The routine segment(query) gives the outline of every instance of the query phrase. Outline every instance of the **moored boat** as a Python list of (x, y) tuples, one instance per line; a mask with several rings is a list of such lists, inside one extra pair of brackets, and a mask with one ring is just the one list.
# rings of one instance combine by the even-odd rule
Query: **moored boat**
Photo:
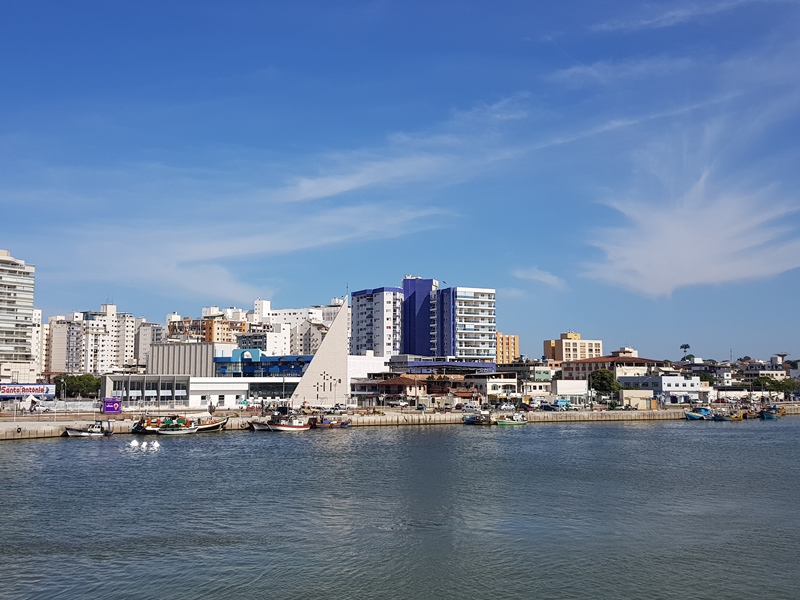
[(351, 423), (351, 419), (333, 416), (326, 416), (317, 416), (309, 418), (309, 423), (312, 428), (333, 429), (331, 428), (347, 428)]
[(287, 418), (282, 418), (271, 420), (267, 422), (268, 427), (273, 431), (293, 432), (309, 430), (312, 426), (308, 421), (298, 417), (289, 417)]
[(65, 432), (68, 437), (106, 437), (112, 435), (113, 431), (108, 420), (104, 426), (103, 421), (98, 420), (85, 428), (65, 427)]
[(208, 420), (200, 420), (196, 421), (197, 431), (201, 432), (220, 431), (224, 429), (228, 421), (229, 417), (226, 417), (219, 419), (213, 417)]
[(276, 415), (271, 418), (267, 421), (251, 421), (250, 426), (255, 431), (284, 431), (288, 432), (309, 430), (312, 424), (308, 421), (298, 417), (287, 417)]
[(173, 424), (164, 425), (158, 429), (156, 433), (160, 435), (182, 435), (193, 434), (198, 431), (198, 427), (191, 425), (173, 423)]
[(528, 422), (524, 416), (519, 413), (515, 413), (510, 416), (505, 416), (496, 420), (496, 424), (499, 426), (520, 425), (526, 425)]
[(488, 426), (496, 424), (497, 420), (487, 411), (483, 411), (480, 413), (473, 413), (464, 415), (462, 420), (465, 425), (483, 425)]
[(695, 407), (686, 412), (686, 420), (713, 420), (713, 414), (708, 408), (702, 407)]

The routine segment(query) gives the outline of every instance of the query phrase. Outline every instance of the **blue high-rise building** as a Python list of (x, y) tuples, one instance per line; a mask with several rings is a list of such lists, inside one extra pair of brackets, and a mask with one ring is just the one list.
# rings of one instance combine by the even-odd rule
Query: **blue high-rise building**
[(452, 356), (459, 360), (494, 361), (496, 357), (496, 335), (495, 290), (486, 288), (451, 287), (440, 290), (438, 280), (408, 276), (403, 280), (404, 301), (403, 306), (402, 343), (403, 353), (422, 356)]
[(436, 352), (435, 337), (435, 314), (432, 314), (432, 304), (431, 300), (439, 286), (439, 281), (432, 279), (424, 279), (415, 276), (407, 275), (403, 281), (404, 300), (402, 310), (402, 353), (421, 356), (434, 356)]

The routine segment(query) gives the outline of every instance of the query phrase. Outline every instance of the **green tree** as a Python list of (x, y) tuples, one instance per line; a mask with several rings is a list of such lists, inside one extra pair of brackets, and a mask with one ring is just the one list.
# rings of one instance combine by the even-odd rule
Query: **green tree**
[(78, 397), (89, 398), (95, 398), (99, 396), (101, 382), (100, 378), (88, 374), (82, 375), (57, 375), (53, 380), (56, 386), (56, 394), (59, 398), (65, 390), (67, 398), (72, 398)]
[(600, 369), (589, 374), (589, 387), (601, 395), (609, 395), (618, 391), (621, 389), (621, 385), (616, 380), (612, 372), (608, 370)]
[(690, 345), (686, 343), (685, 343), (681, 345), (680, 348), (684, 355), (684, 359), (685, 359), (689, 349), (690, 349)]
[(716, 382), (716, 378), (713, 374), (705, 372), (701, 372), (700, 374), (699, 372), (699, 377), (700, 381), (704, 381), (709, 383), (710, 384), (715, 384)]

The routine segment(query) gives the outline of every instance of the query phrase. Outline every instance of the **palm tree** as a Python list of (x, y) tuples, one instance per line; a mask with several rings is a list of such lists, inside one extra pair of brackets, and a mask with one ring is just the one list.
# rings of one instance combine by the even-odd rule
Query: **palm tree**
[(690, 345), (686, 343), (685, 343), (680, 346), (680, 348), (684, 354), (684, 359), (687, 354), (689, 349), (690, 349)]

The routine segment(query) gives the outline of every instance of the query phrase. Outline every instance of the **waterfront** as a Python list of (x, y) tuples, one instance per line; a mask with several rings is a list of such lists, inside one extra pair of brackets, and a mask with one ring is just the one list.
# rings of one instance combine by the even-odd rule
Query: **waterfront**
[(130, 448), (131, 436), (78, 440), (61, 438), (0, 444), (0, 499), (3, 523), (0, 598), (311, 598), (645, 598), (796, 597), (800, 576), (795, 571), (800, 520), (795, 505), (800, 482), (800, 419), (787, 418), (772, 422), (557, 423), (505, 429), (450, 426), (388, 427), (282, 435), (250, 432), (162, 439), (158, 452)]

